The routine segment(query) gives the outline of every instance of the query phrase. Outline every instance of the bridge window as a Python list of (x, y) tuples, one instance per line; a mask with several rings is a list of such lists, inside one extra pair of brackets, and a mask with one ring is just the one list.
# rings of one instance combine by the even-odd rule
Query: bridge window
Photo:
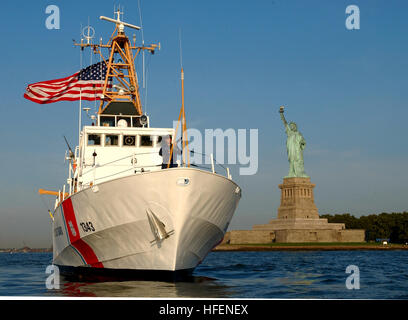
[(124, 135), (123, 138), (123, 146), (129, 146), (133, 147), (136, 146), (136, 136), (132, 135)]
[(105, 146), (118, 146), (119, 139), (118, 135), (106, 135), (105, 138)]
[(100, 146), (101, 144), (101, 138), (99, 134), (88, 134), (88, 140), (87, 144), (89, 145)]
[(152, 147), (153, 145), (153, 140), (151, 136), (149, 135), (141, 135), (141, 139), (140, 146), (143, 147)]
[(110, 127), (115, 127), (115, 117), (113, 116), (104, 116), (102, 117), (102, 116), (100, 117), (101, 125), (107, 127), (105, 126)]

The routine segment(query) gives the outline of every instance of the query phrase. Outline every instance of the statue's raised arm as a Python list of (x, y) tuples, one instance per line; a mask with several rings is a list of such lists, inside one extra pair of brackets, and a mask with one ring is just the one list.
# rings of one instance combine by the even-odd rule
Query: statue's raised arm
[(281, 106), (279, 110), (280, 114), (280, 116), (283, 122), (285, 127), (288, 130), (289, 129), (288, 124), (284, 116), (284, 106)]

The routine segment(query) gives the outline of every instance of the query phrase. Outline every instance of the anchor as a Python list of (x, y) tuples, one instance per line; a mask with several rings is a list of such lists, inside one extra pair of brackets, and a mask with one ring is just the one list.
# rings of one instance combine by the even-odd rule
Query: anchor
[(174, 234), (174, 230), (168, 231), (167, 233), (165, 226), (165, 224), (152, 212), (150, 208), (149, 207), (146, 211), (147, 216), (152, 232), (155, 236), (155, 240), (150, 241), (151, 244), (157, 243), (161, 243), (163, 240), (167, 239), (170, 235)]

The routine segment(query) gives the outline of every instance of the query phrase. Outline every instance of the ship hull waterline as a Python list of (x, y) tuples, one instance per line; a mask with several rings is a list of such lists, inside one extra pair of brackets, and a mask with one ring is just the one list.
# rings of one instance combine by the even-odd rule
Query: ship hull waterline
[(53, 233), (53, 263), (60, 267), (61, 275), (90, 277), (95, 276), (113, 278), (140, 278), (175, 279), (191, 275), (196, 267), (217, 244), (221, 242), (240, 199), (241, 195), (241, 188), (231, 180), (217, 174), (193, 168), (172, 168), (162, 170), (137, 174), (100, 183), (76, 193), (64, 200), (54, 212)]

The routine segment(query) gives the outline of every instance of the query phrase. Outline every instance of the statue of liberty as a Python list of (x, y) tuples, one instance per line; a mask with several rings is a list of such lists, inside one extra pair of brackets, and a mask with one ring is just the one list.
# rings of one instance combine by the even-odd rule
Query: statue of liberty
[(285, 178), (292, 177), (310, 177), (305, 174), (304, 168), (303, 151), (306, 145), (306, 142), (301, 133), (297, 129), (296, 123), (292, 122), (288, 124), (284, 116), (284, 108), (285, 107), (281, 106), (279, 111), (282, 120), (284, 124), (287, 137), (286, 143), (289, 165), (289, 174)]

